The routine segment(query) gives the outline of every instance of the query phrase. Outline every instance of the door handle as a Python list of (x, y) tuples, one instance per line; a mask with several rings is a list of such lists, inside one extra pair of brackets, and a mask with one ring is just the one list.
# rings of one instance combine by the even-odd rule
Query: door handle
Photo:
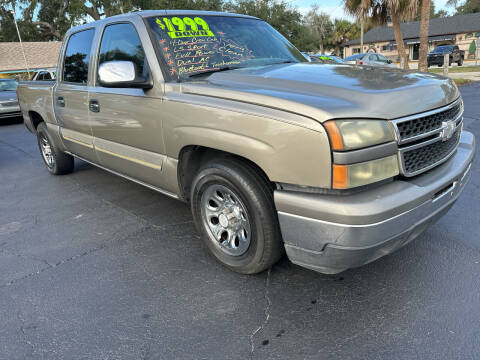
[(89, 101), (89, 110), (93, 112), (100, 112), (100, 105), (98, 101), (93, 99)]
[(65, 101), (63, 97), (62, 96), (58, 96), (60, 97), (57, 97), (57, 105), (61, 107), (65, 107)]

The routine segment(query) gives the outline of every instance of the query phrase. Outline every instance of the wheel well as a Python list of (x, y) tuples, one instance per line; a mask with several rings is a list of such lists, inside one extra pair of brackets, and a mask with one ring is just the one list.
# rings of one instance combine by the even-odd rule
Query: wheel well
[(227, 158), (242, 162), (249, 165), (253, 169), (271, 185), (273, 190), (274, 185), (262, 169), (256, 164), (250, 160), (234, 154), (202, 146), (190, 145), (183, 148), (179, 153), (177, 173), (181, 197), (188, 202), (190, 197), (191, 185), (196, 174), (201, 167), (208, 162), (215, 159)]
[(35, 129), (36, 130), (38, 126), (41, 122), (44, 122), (44, 120), (41, 115), (34, 111), (29, 111), (29, 115), (32, 124)]

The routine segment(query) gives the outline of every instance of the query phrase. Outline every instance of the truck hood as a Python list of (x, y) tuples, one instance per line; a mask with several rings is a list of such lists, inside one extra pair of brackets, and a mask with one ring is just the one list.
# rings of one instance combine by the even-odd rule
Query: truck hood
[(298, 63), (240, 69), (215, 73), (202, 82), (190, 82), (182, 84), (182, 91), (186, 93), (217, 97), (280, 109), (310, 117), (319, 121), (323, 121), (334, 118), (365, 118), (392, 119), (426, 111), (449, 104), (459, 96), (459, 92), (453, 81), (435, 74), (413, 72), (389, 68), (330, 64)]

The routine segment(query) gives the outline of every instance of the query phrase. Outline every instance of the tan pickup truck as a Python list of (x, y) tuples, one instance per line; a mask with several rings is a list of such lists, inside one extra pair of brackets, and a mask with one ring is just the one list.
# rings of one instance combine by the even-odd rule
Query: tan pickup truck
[(273, 265), (285, 251), (292, 262), (323, 273), (335, 273), (370, 262), (407, 244), (447, 211), (458, 198), (469, 178), (475, 143), (473, 134), (462, 130), (463, 103), (457, 88), (451, 80), (435, 75), (378, 67), (309, 63), (297, 49), (268, 24), (256, 18), (234, 14), (184, 11), (145, 11), (108, 18), (73, 28), (66, 34), (59, 61), (56, 82), (22, 82), (17, 90), (26, 127), (37, 136), (40, 151), (48, 170), (55, 175), (73, 172), (76, 157), (190, 204), (196, 226), (210, 252), (228, 268), (241, 273), (257, 273)]

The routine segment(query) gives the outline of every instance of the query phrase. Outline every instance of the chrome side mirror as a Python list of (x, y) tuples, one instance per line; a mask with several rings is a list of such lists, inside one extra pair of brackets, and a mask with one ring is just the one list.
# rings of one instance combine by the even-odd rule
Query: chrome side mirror
[(98, 69), (98, 79), (101, 86), (106, 87), (122, 87), (126, 88), (131, 87), (149, 89), (153, 87), (153, 84), (150, 78), (137, 77), (136, 74), (135, 64), (130, 61), (108, 61), (101, 64)]

